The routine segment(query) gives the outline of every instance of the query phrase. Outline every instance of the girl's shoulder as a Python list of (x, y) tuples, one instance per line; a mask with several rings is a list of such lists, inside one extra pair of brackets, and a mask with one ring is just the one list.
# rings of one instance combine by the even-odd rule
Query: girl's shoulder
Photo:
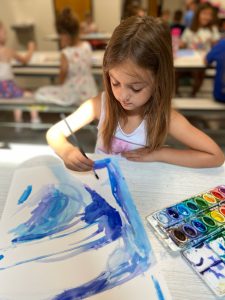
[(185, 117), (179, 112), (175, 109), (173, 108), (171, 109), (170, 118), (169, 133), (173, 135), (175, 133), (178, 131), (182, 131), (186, 129), (187, 128), (187, 124), (189, 124), (189, 123)]
[(62, 49), (62, 53), (67, 55), (70, 54), (77, 52), (84, 52), (88, 51), (92, 52), (91, 47), (89, 43), (85, 41), (82, 41), (77, 44), (73, 46), (65, 47), (66, 48)]
[(86, 52), (87, 52), (91, 53), (92, 51), (92, 49), (90, 43), (86, 41), (82, 41), (80, 47), (82, 49)]
[(14, 58), (15, 51), (13, 49), (6, 47), (1, 47), (0, 50), (0, 59), (1, 61), (5, 61), (7, 62)]
[(80, 45), (85, 48), (90, 48), (91, 50), (91, 46), (89, 42), (85, 41), (81, 41)]
[(89, 42), (85, 41), (80, 41), (79, 43), (73, 46), (74, 48), (79, 49), (87, 49), (91, 50), (91, 46)]

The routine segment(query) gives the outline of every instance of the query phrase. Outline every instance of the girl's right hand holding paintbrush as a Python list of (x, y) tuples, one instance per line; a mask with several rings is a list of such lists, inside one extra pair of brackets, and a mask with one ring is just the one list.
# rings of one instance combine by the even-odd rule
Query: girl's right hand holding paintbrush
[(93, 169), (93, 166), (94, 162), (90, 159), (86, 157), (80, 152), (79, 148), (74, 146), (70, 144), (68, 144), (63, 150), (60, 156), (63, 160), (66, 167), (71, 170), (80, 172), (89, 171)]

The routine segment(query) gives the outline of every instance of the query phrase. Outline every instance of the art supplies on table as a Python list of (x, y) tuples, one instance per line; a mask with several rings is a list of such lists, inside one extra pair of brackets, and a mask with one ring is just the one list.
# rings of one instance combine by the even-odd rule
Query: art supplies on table
[(119, 299), (127, 300), (146, 299), (156, 300), (160, 299), (171, 300), (170, 294), (164, 280), (160, 274), (159, 268), (140, 217), (130, 194), (123, 175), (116, 160), (109, 158), (95, 161), (94, 167), (98, 172), (100, 180), (96, 180), (92, 172), (73, 172), (66, 169), (62, 161), (52, 156), (40, 156), (29, 160), (20, 165), (14, 173), (0, 225), (0, 299), (13, 300), (17, 299), (28, 300), (52, 299), (56, 300), (71, 299), (75, 300), (82, 299), (98, 300)]
[(217, 296), (225, 296), (225, 185), (221, 185), (193, 196), (171, 206), (155, 212), (147, 217), (147, 221), (154, 229), (158, 237), (173, 251), (181, 251), (182, 256), (208, 285)]

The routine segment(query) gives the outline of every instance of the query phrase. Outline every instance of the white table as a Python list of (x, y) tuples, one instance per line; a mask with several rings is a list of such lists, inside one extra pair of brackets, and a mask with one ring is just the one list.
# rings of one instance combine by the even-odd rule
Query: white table
[[(59, 75), (60, 59), (60, 51), (35, 51), (30, 61), (25, 65), (15, 61), (12, 62), (13, 71), (16, 76), (48, 76), (53, 78)], [(102, 65), (104, 50), (97, 50), (93, 51), (92, 58), (92, 74), (102, 74)], [(23, 52), (20, 53), (23, 54)]]
[[(189, 300), (193, 299), (202, 300), (211, 300), (216, 298), (211, 291), (193, 271), (181, 257), (179, 253), (172, 253), (166, 248), (162, 244), (156, 237), (152, 229), (146, 223), (145, 216), (157, 210), (185, 199), (190, 196), (209, 189), (220, 184), (225, 184), (225, 165), (219, 168), (203, 169), (195, 169), (180, 167), (172, 165), (160, 163), (134, 163), (124, 160), (120, 160), (120, 165), (127, 182), (129, 188), (145, 226), (152, 246), (155, 253), (168, 286), (174, 300)], [(27, 151), (23, 150), (0, 150), (0, 173), (1, 177), (0, 184), (0, 214), (2, 211), (7, 195), (14, 169), (21, 162), (33, 156), (52, 153), (50, 149), (46, 147), (31, 148)]]
[(192, 69), (202, 69), (206, 68), (206, 66), (204, 62), (205, 52), (202, 52), (190, 49), (182, 49), (178, 50), (174, 58), (174, 65), (177, 71), (178, 70), (182, 69), (183, 70)]
[[(23, 76), (27, 75), (32, 76), (58, 76), (59, 72), (60, 60), (60, 51), (36, 51), (33, 55), (29, 63), (25, 65), (23, 65), (17, 62), (12, 63), (14, 74), (18, 76)], [(177, 55), (174, 59), (174, 66), (176, 71), (186, 71), (196, 69), (204, 69), (208, 68), (204, 63), (204, 59), (205, 53), (192, 50), (184, 49), (178, 51)], [(104, 53), (104, 50), (94, 50), (92, 56), (92, 74), (102, 74), (102, 65)]]
[[(110, 39), (112, 34), (113, 33), (105, 32), (94, 32), (96, 33), (81, 34), (80, 38), (83, 40), (91, 41), (92, 40), (101, 40), (106, 41)], [(50, 34), (45, 37), (45, 40), (52, 41), (59, 41), (59, 35), (57, 34)]]

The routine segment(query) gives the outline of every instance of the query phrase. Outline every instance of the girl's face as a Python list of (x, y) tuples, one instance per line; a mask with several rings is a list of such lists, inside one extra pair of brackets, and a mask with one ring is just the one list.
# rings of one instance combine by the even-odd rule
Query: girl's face
[(199, 22), (201, 26), (207, 26), (213, 19), (213, 13), (212, 9), (208, 8), (204, 9), (199, 13)]
[(109, 74), (112, 91), (116, 99), (121, 105), (124, 109), (131, 112), (135, 112), (139, 113), (143, 107), (149, 100), (152, 94), (154, 86), (154, 81), (152, 73), (148, 69), (141, 68), (128, 59), (120, 65), (116, 66), (109, 71)]

